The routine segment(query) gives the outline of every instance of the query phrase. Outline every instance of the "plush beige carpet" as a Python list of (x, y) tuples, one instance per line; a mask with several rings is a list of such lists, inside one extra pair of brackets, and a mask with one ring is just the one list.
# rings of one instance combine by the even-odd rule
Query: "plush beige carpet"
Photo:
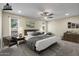
[(3, 56), (79, 56), (79, 44), (77, 43), (76, 43), (65, 41), (60, 40), (59, 42), (58, 40), (58, 44), (52, 45), (51, 47), (39, 54), (29, 49), (26, 44), (22, 44), (17, 47), (18, 46), (14, 46), (10, 48), (4, 48), (1, 52), (0, 50), (0, 55)]

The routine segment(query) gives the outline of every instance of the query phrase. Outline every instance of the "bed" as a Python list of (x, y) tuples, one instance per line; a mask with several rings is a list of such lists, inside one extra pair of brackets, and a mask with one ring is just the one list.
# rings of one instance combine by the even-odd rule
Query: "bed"
[(27, 44), (29, 48), (35, 51), (39, 51), (39, 52), (47, 48), (58, 41), (58, 36), (57, 38), (54, 34), (54, 36), (52, 35), (48, 35), (42, 34), (44, 35), (32, 36), (30, 35), (26, 36), (26, 38)]

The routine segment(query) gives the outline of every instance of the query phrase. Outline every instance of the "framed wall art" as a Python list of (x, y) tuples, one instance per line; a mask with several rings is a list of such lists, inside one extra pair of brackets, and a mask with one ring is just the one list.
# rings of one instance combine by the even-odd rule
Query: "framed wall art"
[(79, 24), (77, 23), (68, 22), (68, 28), (70, 29), (74, 29), (79, 28)]

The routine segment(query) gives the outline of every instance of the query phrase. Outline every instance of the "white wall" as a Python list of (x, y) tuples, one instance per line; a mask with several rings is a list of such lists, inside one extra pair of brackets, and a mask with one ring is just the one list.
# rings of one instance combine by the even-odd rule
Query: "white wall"
[(54, 21), (52, 21), (48, 23), (48, 32), (56, 33), (56, 22)]
[(0, 9), (0, 40), (2, 36), (2, 11)]
[[(39, 21), (36, 21), (35, 26), (38, 30), (39, 28), (39, 31), (44, 32), (46, 32), (46, 22), (41, 20), (37, 20)], [(45, 29), (43, 30), (42, 28), (44, 25)]]
[(68, 29), (67, 25), (69, 21), (70, 22), (77, 23), (79, 24), (79, 16), (76, 16), (72, 17), (65, 18), (54, 20), (50, 22), (49, 21), (48, 27), (48, 31), (54, 33), (58, 36), (63, 36), (63, 33), (69, 30), (74, 30), (78, 32), (79, 32), (79, 29)]

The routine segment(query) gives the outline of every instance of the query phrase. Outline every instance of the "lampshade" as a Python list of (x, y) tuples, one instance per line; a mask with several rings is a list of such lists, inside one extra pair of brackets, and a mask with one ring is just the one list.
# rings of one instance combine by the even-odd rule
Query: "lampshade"
[(8, 5), (10, 4), (8, 2), (7, 4), (3, 6), (3, 10), (12, 10), (12, 6)]

